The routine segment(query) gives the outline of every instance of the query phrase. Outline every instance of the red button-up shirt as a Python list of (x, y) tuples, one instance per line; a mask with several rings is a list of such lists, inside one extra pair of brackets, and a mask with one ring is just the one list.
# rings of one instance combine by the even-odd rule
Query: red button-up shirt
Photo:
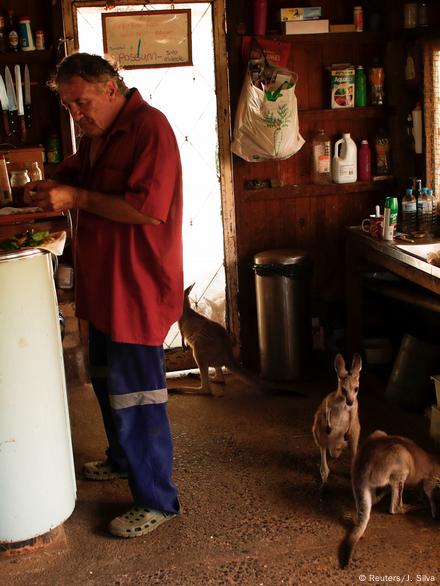
[(90, 164), (90, 138), (83, 137), (76, 153), (64, 161), (57, 170), (56, 179), (85, 189), (123, 198), (141, 212), (161, 221), (160, 225), (118, 223), (83, 210), (79, 211), (75, 256), (76, 284), (75, 295), (77, 316), (89, 321), (99, 330), (110, 335), (113, 341), (149, 345), (162, 345), (170, 327), (181, 316), (183, 299), (182, 237), (182, 179), (180, 158), (177, 143), (170, 124), (162, 113), (145, 102), (137, 90), (132, 90), (131, 95), (106, 136), (105, 144), (93, 165)]

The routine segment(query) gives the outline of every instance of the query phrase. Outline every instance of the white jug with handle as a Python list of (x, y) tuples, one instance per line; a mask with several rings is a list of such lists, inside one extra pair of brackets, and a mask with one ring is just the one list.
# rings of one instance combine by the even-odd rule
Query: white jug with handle
[(357, 178), (357, 148), (356, 144), (349, 134), (351, 133), (343, 133), (342, 138), (337, 141), (334, 146), (334, 153), (332, 163), (332, 175), (334, 183), (347, 183), (356, 182)]

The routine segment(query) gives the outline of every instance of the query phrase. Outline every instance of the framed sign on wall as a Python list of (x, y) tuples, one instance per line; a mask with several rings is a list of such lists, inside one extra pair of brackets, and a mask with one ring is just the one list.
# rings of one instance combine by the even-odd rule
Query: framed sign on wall
[(102, 23), (104, 52), (116, 59), (120, 66), (127, 69), (181, 66), (192, 65), (191, 24), (191, 10), (187, 9), (177, 10), (137, 11), (132, 12), (102, 13)]

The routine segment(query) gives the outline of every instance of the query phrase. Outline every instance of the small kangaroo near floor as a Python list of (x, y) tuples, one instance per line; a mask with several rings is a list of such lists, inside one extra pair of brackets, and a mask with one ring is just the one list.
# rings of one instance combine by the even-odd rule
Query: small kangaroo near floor
[[(173, 387), (168, 389), (180, 393), (222, 395), (223, 393), (213, 388), (212, 382), (223, 384), (225, 383), (222, 367), (225, 367), (247, 384), (270, 390), (281, 390), (286, 391), (286, 387), (264, 381), (240, 365), (234, 356), (231, 340), (225, 328), (220, 324), (206, 317), (192, 309), (189, 296), (194, 284), (184, 290), (184, 309), (178, 324), (182, 339), (182, 346), (191, 348), (194, 359), (200, 371), (201, 383), (199, 387), (184, 386), (180, 387)], [(209, 367), (213, 367), (216, 375), (211, 379), (209, 375)], [(299, 396), (305, 396), (303, 393), (289, 390), (289, 394)]]
[(391, 514), (404, 513), (410, 510), (419, 509), (419, 505), (403, 505), (403, 491), (405, 486), (422, 486), (429, 500), (432, 517), (436, 518), (436, 506), (433, 494), (435, 487), (440, 485), (440, 458), (426, 452), (411, 440), (400, 436), (388, 435), (384, 432), (377, 430), (370, 435), (360, 449), (353, 464), (352, 475), (352, 485), (357, 511), (357, 517), (355, 525), (343, 541), (340, 547), (339, 556), (341, 567), (347, 567), (351, 559), (355, 546), (364, 533), (369, 521), (372, 506), (378, 502), (387, 493), (387, 488), (391, 487), (391, 502), (389, 511)]
[(345, 448), (350, 444), (352, 459), (356, 455), (360, 431), (360, 426), (358, 414), (358, 404), (357, 397), (359, 386), (359, 377), (362, 366), (362, 361), (359, 354), (354, 354), (350, 371), (346, 370), (345, 361), (341, 354), (337, 354), (334, 361), (334, 366), (337, 374), (338, 386), (336, 390), (326, 396), (319, 406), (315, 414), (312, 429), (315, 442), (320, 451), (321, 458), (320, 471), (322, 487), (326, 484), (330, 472), (327, 461), (327, 450), (332, 458), (338, 458)]

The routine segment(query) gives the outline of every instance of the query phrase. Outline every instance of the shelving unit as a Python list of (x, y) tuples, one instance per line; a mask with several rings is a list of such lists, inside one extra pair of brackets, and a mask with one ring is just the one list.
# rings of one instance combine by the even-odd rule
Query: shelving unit
[[(299, 131), (306, 142), (297, 153), (288, 159), (249, 163), (234, 155), (233, 165), (237, 226), (237, 252), (239, 260), (239, 306), (242, 344), (245, 349), (244, 361), (251, 363), (255, 360), (255, 341), (257, 337), (254, 281), (251, 267), (253, 255), (259, 251), (281, 248), (296, 248), (307, 251), (312, 258), (313, 268), (311, 299), (314, 315), (336, 320), (344, 301), (344, 269), (345, 227), (360, 224), (379, 204), (382, 208), (386, 195), (399, 195), (399, 178), (392, 167), (404, 148), (404, 138), (394, 141), (393, 136), (401, 110), (398, 93), (403, 78), (402, 29), (399, 13), (404, 3), (388, 0), (382, 0), (380, 6), (383, 30), (379, 32), (346, 32), (297, 35), (282, 35), (275, 32), (275, 10), (289, 5), (285, 0), (272, 0), (268, 7), (271, 12), (267, 38), (279, 44), (280, 54), (285, 55), (285, 43), (292, 47), (286, 68), (299, 75), (295, 90), (298, 107)], [(312, 185), (312, 138), (321, 127), (334, 143), (348, 131), (358, 146), (365, 138), (369, 142), (374, 162), (374, 138), (382, 127), (391, 138), (391, 166), (394, 176), (385, 180), (344, 184)], [(376, 57), (385, 68), (385, 105), (335, 109), (330, 108), (330, 87), (328, 69), (332, 64), (348, 63), (363, 66), (367, 71), (375, 62)], [(245, 64), (239, 60), (242, 40), (238, 34), (232, 41), (229, 51), (231, 66), (231, 99), (233, 116), (242, 86)], [(322, 14), (333, 23), (352, 23), (354, 3), (347, 0), (322, 0)], [(252, 11), (237, 7), (233, 9), (247, 36), (252, 34)], [(273, 188), (246, 189), (249, 184), (272, 183)], [(227, 29), (234, 31), (233, 23)]]
[(349, 194), (370, 193), (375, 192), (381, 194), (385, 189), (392, 189), (394, 181), (391, 176), (381, 180), (364, 182), (358, 181), (354, 183), (338, 184), (335, 183), (322, 185), (311, 184), (295, 185), (285, 185), (273, 188), (249, 189), (244, 191), (244, 197), (246, 201), (255, 200), (285, 199), (321, 196), (336, 196), (340, 194)]
[[(32, 31), (40, 29), (44, 31), (45, 39), (45, 49), (41, 50), (9, 52), (0, 53), (0, 73), (4, 79), (5, 66), (9, 67), (15, 84), (14, 71), (14, 65), (20, 65), (22, 80), (24, 86), (24, 65), (27, 64), (29, 69), (31, 85), (31, 113), (32, 127), (27, 130), (27, 134), (24, 140), (19, 134), (7, 136), (2, 125), (0, 125), (0, 143), (7, 146), (11, 145), (15, 148), (25, 148), (37, 146), (45, 146), (48, 135), (54, 132), (60, 134), (60, 107), (58, 98), (47, 86), (47, 82), (58, 60), (57, 45), (54, 40), (60, 36), (54, 31), (59, 25), (61, 14), (59, 3), (51, 2), (44, 0), (15, 0), (11, 3), (17, 22), (19, 17), (25, 15), (29, 16)], [(1, 12), (5, 16), (7, 6), (3, 5)]]

